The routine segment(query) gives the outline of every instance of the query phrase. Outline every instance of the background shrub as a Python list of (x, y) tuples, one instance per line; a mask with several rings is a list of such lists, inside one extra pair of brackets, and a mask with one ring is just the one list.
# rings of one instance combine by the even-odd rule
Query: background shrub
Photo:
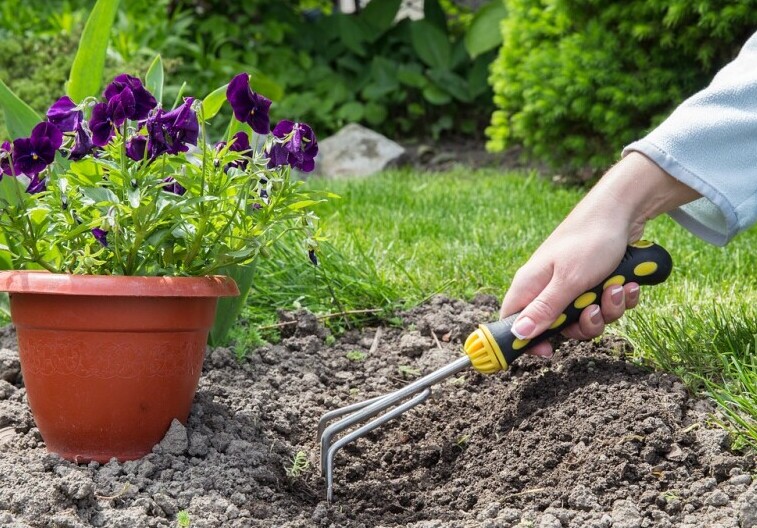
[(497, 109), (487, 130), (489, 150), (498, 151), (520, 142), (527, 153), (559, 170), (586, 176), (606, 167), (617, 158), (621, 149), (667, 116), (677, 104), (707, 84), (720, 67), (732, 59), (757, 26), (757, 0), (613, 0), (505, 0), (508, 15), (502, 25), (504, 41), (490, 77)]
[[(42, 116), (53, 102), (65, 92), (64, 86), (68, 78), (87, 15), (95, 2), (87, 0), (1, 0), (0, 5), (0, 78), (23, 100)], [(185, 33), (179, 26), (176, 18), (167, 17), (168, 0), (130, 0), (121, 3), (127, 7), (120, 12), (114, 28), (103, 77), (103, 87), (117, 75), (124, 72), (143, 77), (159, 49), (168, 47)], [(4, 122), (4, 113), (0, 111), (0, 141), (9, 137)], [(164, 59), (164, 66), (169, 75), (177, 66), (178, 60)], [(179, 87), (169, 86), (167, 99), (176, 95)]]
[(390, 136), (401, 137), (438, 136), (448, 131), (478, 134), (480, 138), (493, 109), (491, 88), (487, 84), (488, 68), (496, 52), (485, 52), (472, 57), (466, 49), (464, 38), (473, 16), (472, 11), (448, 1), (428, 0), (424, 2), (425, 19), (394, 21), (401, 0), (372, 0), (356, 14), (335, 13), (328, 2), (250, 0), (245, 2), (226, 0), (179, 0), (173, 3), (174, 11), (190, 14), (188, 33), (194, 36), (164, 54), (183, 59), (179, 78), (190, 78), (195, 85), (187, 92), (201, 94), (223, 84), (235, 71), (250, 71), (254, 88), (275, 101), (271, 111), (273, 120), (286, 116), (310, 123), (319, 135), (327, 135), (349, 122), (359, 122)]

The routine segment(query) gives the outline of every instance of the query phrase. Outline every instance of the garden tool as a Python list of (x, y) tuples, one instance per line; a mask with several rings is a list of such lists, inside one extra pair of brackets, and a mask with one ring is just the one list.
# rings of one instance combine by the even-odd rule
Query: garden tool
[[(599, 284), (577, 297), (545, 332), (532, 339), (520, 339), (512, 333), (511, 328), (519, 313), (495, 322), (482, 324), (466, 339), (464, 346), (464, 356), (394, 392), (340, 408), (323, 415), (319, 421), (317, 437), (321, 444), (321, 470), (326, 480), (328, 502), (333, 500), (333, 475), (335, 454), (343, 447), (426, 400), (431, 395), (431, 386), (472, 366), (477, 371), (488, 374), (506, 370), (519, 356), (538, 343), (560, 332), (567, 326), (577, 321), (583, 309), (592, 304), (600, 304), (603, 290), (608, 287), (633, 282), (643, 285), (656, 285), (666, 280), (672, 270), (672, 260), (668, 252), (660, 246), (648, 241), (639, 241), (629, 246), (616, 270)], [(373, 418), (379, 416), (333, 442), (335, 435), (354, 425)], [(336, 419), (345, 416), (339, 421), (329, 424)]]

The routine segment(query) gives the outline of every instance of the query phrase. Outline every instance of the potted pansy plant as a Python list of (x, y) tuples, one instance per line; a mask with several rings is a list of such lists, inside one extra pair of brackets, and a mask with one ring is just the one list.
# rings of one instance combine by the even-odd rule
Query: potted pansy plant
[[(289, 171), (312, 172), (319, 145), (309, 125), (285, 120), (272, 127), (269, 121), (270, 100), (252, 90), (248, 74), (234, 76), (216, 104), (180, 96), (172, 107), (162, 105), (137, 77), (119, 74), (105, 89), (101, 99), (89, 98), (78, 103), (65, 96), (56, 101), (30, 135), (0, 144), (0, 171), (4, 180), (0, 197), (0, 233), (3, 253), (11, 260), (14, 270), (0, 273), (0, 290), (10, 292), (12, 318), (17, 330), (22, 371), (32, 413), (49, 450), (74, 461), (133, 459), (145, 455), (162, 438), (173, 419), (186, 421), (198, 382), (206, 344), (219, 298), (239, 295), (236, 283), (222, 272), (250, 263), (287, 231), (301, 230), (305, 241), (303, 252), (316, 264), (314, 218), (311, 208), (317, 201)], [(224, 137), (216, 143), (206, 136), (206, 122), (227, 99), (235, 115)]]

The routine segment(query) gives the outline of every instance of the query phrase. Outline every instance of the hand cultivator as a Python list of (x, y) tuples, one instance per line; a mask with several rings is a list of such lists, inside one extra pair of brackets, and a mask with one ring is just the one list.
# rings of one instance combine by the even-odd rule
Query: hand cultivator
[[(519, 340), (511, 331), (511, 327), (519, 314), (514, 314), (500, 321), (480, 325), (467, 339), (464, 346), (465, 355), (446, 366), (394, 392), (340, 408), (322, 415), (318, 427), (318, 439), (321, 444), (321, 470), (326, 480), (328, 501), (333, 500), (333, 480), (334, 458), (339, 449), (426, 400), (431, 395), (431, 386), (472, 366), (477, 371), (486, 374), (507, 370), (509, 365), (532, 346), (558, 333), (567, 326), (577, 321), (582, 310), (591, 304), (601, 302), (602, 292), (606, 287), (633, 282), (643, 285), (654, 285), (663, 282), (670, 274), (672, 267), (671, 256), (661, 247), (648, 241), (640, 241), (628, 247), (623, 259), (614, 272), (598, 285), (578, 297), (552, 325), (547, 331), (530, 340)], [(335, 441), (334, 436), (356, 424), (368, 422)], [(332, 424), (335, 419), (345, 416)]]

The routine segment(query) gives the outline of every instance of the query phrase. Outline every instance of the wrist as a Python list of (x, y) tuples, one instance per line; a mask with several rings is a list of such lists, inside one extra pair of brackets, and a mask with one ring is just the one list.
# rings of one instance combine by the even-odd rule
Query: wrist
[(670, 175), (645, 156), (637, 152), (632, 152), (611, 168), (595, 187), (601, 201), (606, 203), (616, 214), (626, 218), (630, 226), (642, 226), (649, 220), (659, 215), (673, 210), (700, 197), (698, 193)]

